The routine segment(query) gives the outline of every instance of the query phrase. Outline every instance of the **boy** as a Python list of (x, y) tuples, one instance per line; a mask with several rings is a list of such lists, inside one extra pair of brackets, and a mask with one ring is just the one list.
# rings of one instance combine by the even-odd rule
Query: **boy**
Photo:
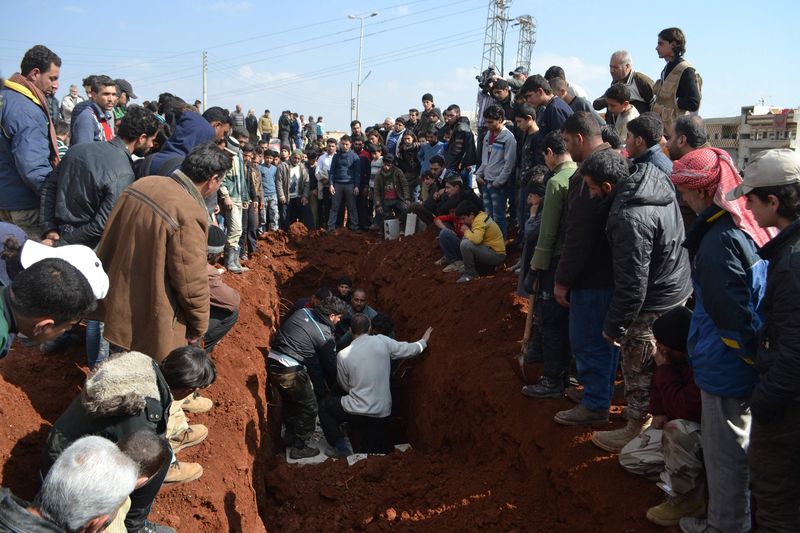
[[(367, 212), (371, 215), (374, 211), (375, 205), (375, 197), (374, 192), (376, 177), (383, 167), (383, 162), (384, 146), (381, 143), (369, 145), (368, 151), (370, 156), (369, 169), (368, 189), (367, 194)], [(375, 223), (370, 225), (369, 229), (374, 230), (382, 229)]]
[(769, 261), (765, 296), (763, 302), (765, 325), (759, 332), (758, 347), (755, 353), (755, 365), (759, 372), (759, 378), (750, 398), (752, 421), (748, 456), (752, 493), (756, 502), (756, 520), (760, 531), (797, 531), (800, 526), (800, 494), (796, 482), (800, 466), (800, 455), (797, 440), (800, 435), (800, 411), (798, 401), (800, 397), (800, 359), (797, 339), (800, 326), (800, 239), (800, 157), (791, 149), (773, 149), (758, 154), (749, 162), (743, 183), (727, 194), (728, 201), (746, 194), (746, 205), (761, 228), (777, 228), (780, 232), (759, 250), (760, 257)]
[(63, 159), (66, 154), (69, 147), (69, 142), (70, 124), (62, 120), (58, 120), (55, 125), (55, 131), (56, 135), (58, 156)]
[(436, 129), (430, 128), (424, 134), (427, 144), (421, 144), (418, 155), (421, 167), (420, 170), (420, 174), (423, 174), (429, 170), (431, 158), (435, 156), (442, 156), (445, 145), (439, 141)]
[(701, 408), (700, 392), (694, 381), (694, 376), (685, 354), (692, 314), (686, 307), (679, 306), (659, 317), (653, 324), (653, 331), (657, 344), (655, 356), (656, 366), (651, 387), (649, 412), (653, 415), (651, 426), (627, 444), (620, 453), (619, 460), (621, 466), (632, 473), (661, 480), (656, 484), (668, 495), (662, 504), (649, 508), (646, 516), (650, 521), (663, 526), (677, 525), (682, 517), (702, 514), (705, 508), (700, 424)]
[(459, 245), (463, 263), (463, 273), (456, 283), (465, 283), (479, 277), (478, 269), (479, 265), (493, 268), (500, 265), (506, 258), (504, 238), (498, 224), (491, 219), (484, 211), (480, 211), (472, 202), (465, 200), (456, 207), (455, 214), (463, 226), (464, 236)]
[(513, 134), (504, 125), (505, 116), (502, 108), (497, 105), (491, 105), (485, 110), (483, 115), (488, 131), (484, 140), (482, 158), (482, 162), (475, 175), (482, 190), (486, 215), (494, 219), (501, 230), (504, 239), (507, 234), (506, 207), (510, 195), (513, 191), (513, 181), (512, 174), (516, 161), (516, 141)]
[(278, 155), (275, 151), (269, 150), (264, 153), (263, 160), (263, 164), (259, 165), (259, 169), (264, 197), (262, 210), (262, 234), (269, 230), (273, 231), (277, 230), (279, 224), (277, 191), (275, 178), (277, 169), (273, 162), (278, 159)]
[(608, 89), (604, 95), (607, 101), (607, 111), (612, 114), (613, 119), (612, 123), (618, 134), (621, 139), (626, 139), (627, 133), (627, 123), (639, 116), (639, 112), (630, 103), (631, 96), (630, 91), (626, 85), (621, 83), (615, 83)]
[(376, 215), (375, 222), (382, 232), (383, 220), (387, 217), (404, 219), (408, 209), (409, 201), (409, 186), (402, 171), (395, 166), (395, 157), (388, 153), (382, 160), (382, 168), (375, 178), (374, 195), (374, 202)]

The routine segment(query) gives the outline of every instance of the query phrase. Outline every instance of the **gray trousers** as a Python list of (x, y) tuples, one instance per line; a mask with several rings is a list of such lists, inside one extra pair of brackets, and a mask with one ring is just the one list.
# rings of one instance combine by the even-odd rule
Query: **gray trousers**
[(701, 390), (702, 406), (701, 422), (702, 442), (707, 477), (709, 498), (707, 524), (725, 533), (750, 532), (750, 504), (749, 473), (747, 461), (751, 421), (749, 403), (747, 399), (716, 396)]
[(673, 494), (687, 494), (697, 488), (703, 474), (703, 464), (701, 450), (701, 431), (698, 423), (682, 419), (675, 419), (666, 423), (662, 430), (651, 427), (625, 445), (619, 455), (619, 461), (622, 467), (635, 474), (643, 476), (655, 481), (660, 480), (665, 488), (669, 488)]
[(460, 249), (464, 266), (464, 273), (471, 277), (478, 277), (477, 263), (493, 267), (502, 263), (505, 259), (505, 254), (499, 254), (487, 245), (476, 245), (465, 238), (461, 240)]

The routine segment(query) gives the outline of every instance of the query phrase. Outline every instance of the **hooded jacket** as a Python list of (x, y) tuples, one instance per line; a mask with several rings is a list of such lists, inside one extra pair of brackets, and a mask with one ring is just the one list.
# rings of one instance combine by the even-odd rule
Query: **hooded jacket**
[(606, 235), (611, 246), (615, 288), (604, 325), (604, 332), (613, 339), (621, 338), (633, 320), (642, 312), (660, 312), (668, 310), (686, 301), (692, 292), (688, 254), (682, 244), (685, 238), (682, 219), (674, 188), (663, 173), (650, 163), (636, 165), (628, 178), (618, 183), (612, 193), (610, 210), (606, 225)]
[[(176, 123), (175, 130), (159, 152), (153, 155), (148, 169), (143, 168), (141, 173), (137, 173), (137, 178), (146, 175), (156, 175), (169, 176), (174, 170), (178, 168), (183, 158), (197, 146), (212, 141), (216, 135), (214, 128), (200, 114), (189, 111), (184, 111)], [(174, 159), (175, 163), (170, 164), (169, 168), (164, 164)]]
[(100, 241), (107, 220), (121, 192), (134, 181), (133, 162), (122, 139), (118, 137), (109, 142), (80, 144), (71, 148), (55, 172), (49, 176), (42, 190), (41, 218), (44, 232), (55, 230), (59, 232), (61, 239), (54, 241), (54, 246), (80, 244), (95, 248)]
[(75, 398), (66, 410), (55, 422), (46, 441), (41, 474), (45, 475), (60, 454), (75, 440), (88, 435), (97, 435), (115, 442), (135, 430), (146, 429), (160, 435), (165, 434), (171, 399), (170, 390), (157, 364), (151, 357), (139, 352), (125, 352), (111, 357), (99, 365), (95, 372), (88, 376), (81, 394)]

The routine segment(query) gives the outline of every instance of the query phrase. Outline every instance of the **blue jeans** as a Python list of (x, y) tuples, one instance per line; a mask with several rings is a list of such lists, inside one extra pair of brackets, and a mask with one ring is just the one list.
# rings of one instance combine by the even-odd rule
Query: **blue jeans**
[(93, 368), (96, 364), (108, 358), (109, 354), (109, 343), (103, 337), (104, 323), (99, 321), (87, 320), (86, 325), (86, 340), (87, 360), (89, 368)]
[(460, 244), (461, 240), (454, 231), (447, 228), (440, 230), (439, 237), (439, 245), (445, 258), (445, 263), (449, 264), (461, 259), (462, 257), (460, 249)]
[(488, 182), (482, 188), (482, 192), (484, 207), (487, 213), (498, 225), (502, 232), (504, 238), (507, 238), (507, 231), (506, 208), (509, 197), (509, 190), (513, 190), (508, 183), (499, 188), (494, 188)]
[(602, 335), (604, 321), (613, 293), (612, 287), (605, 289), (574, 289), (570, 290), (569, 334), (571, 346), (576, 360), (578, 379), (584, 387), (583, 406), (595, 411), (605, 411), (609, 409), (614, 389), (614, 380), (617, 368), (619, 354), (618, 350), (605, 341)]

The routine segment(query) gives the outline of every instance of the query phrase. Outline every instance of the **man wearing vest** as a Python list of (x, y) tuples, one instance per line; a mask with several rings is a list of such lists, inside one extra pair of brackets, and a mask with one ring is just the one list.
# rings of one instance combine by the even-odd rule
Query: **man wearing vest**
[(700, 106), (702, 81), (692, 65), (683, 58), (686, 42), (684, 33), (678, 28), (673, 27), (662, 30), (658, 35), (658, 42), (656, 50), (660, 58), (664, 59), (667, 63), (653, 89), (654, 94), (653, 98), (652, 111), (659, 115), (664, 123), (664, 128), (667, 132), (676, 117), (699, 111)]
[(117, 100), (117, 89), (116, 82), (108, 76), (102, 75), (94, 77), (92, 81), (92, 103), (77, 115), (73, 115), (72, 120), (71, 145), (73, 146), (81, 143), (98, 141), (103, 142), (111, 141), (114, 137), (114, 116), (112, 111)]
[(20, 71), (5, 81), (0, 89), (0, 189), (3, 193), (0, 197), (0, 221), (10, 222), (21, 228), (31, 238), (38, 240), (42, 235), (39, 220), (40, 189), (46, 178), (58, 164), (58, 155), (55, 131), (47, 106), (45, 95), (57, 92), (61, 60), (54, 52), (41, 45), (37, 45), (26, 52), (21, 62)]

